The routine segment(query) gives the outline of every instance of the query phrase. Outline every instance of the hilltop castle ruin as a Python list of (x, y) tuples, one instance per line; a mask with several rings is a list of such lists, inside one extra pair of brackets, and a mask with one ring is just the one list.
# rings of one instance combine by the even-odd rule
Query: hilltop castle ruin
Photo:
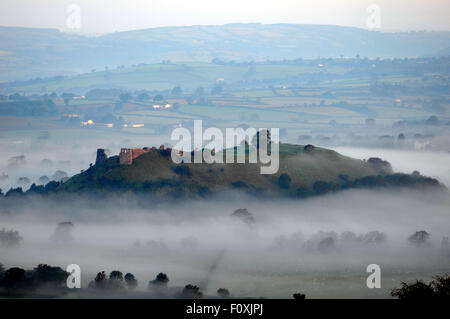
[[(122, 148), (119, 155), (119, 161), (120, 165), (131, 165), (134, 159), (135, 159), (141, 155), (149, 152), (157, 150), (156, 147), (146, 147), (142, 148)], [(164, 145), (161, 145), (159, 149), (164, 151)]]
[(97, 153), (96, 160), (95, 164), (98, 164), (103, 162), (107, 160), (108, 156), (107, 157), (106, 150), (104, 149), (97, 149)]
[[(121, 148), (121, 150), (119, 154), (119, 161), (120, 165), (130, 165), (132, 164), (134, 159), (135, 159), (141, 155), (147, 153), (151, 151), (155, 151), (158, 149), (155, 147), (146, 147), (142, 148)], [(108, 158), (105, 149), (97, 149), (97, 151), (96, 164), (101, 163), (107, 160)], [(159, 146), (159, 150), (163, 150), (165, 149), (164, 145)]]

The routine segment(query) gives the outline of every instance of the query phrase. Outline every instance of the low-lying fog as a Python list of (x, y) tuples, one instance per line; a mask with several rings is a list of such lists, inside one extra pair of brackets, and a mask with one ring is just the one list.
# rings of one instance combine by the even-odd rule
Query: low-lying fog
[[(265, 297), (290, 298), (292, 293), (300, 291), (310, 297), (389, 297), (389, 292), (404, 280), (429, 279), (434, 275), (448, 271), (450, 264), (448, 247), (441, 248), (442, 238), (450, 235), (449, 196), (408, 191), (351, 191), (303, 200), (268, 200), (262, 201), (230, 194), (229, 197), (205, 201), (191, 201), (178, 205), (168, 203), (151, 208), (118, 208), (113, 202), (100, 212), (83, 205), (69, 208), (60, 204), (50, 207), (34, 201), (32, 209), (15, 212), (14, 216), (2, 218), (1, 226), (17, 230), (24, 239), (17, 247), (0, 247), (0, 260), (6, 267), (17, 266), (31, 268), (41, 263), (64, 266), (74, 263), (81, 266), (84, 287), (95, 277), (96, 272), (118, 270), (133, 273), (139, 281), (139, 289), (146, 290), (148, 282), (160, 272), (168, 273), (172, 286), (203, 283), (210, 267), (224, 248), (225, 253), (203, 289), (206, 294), (213, 295), (220, 286), (229, 289), (234, 297)], [(382, 271), (382, 289), (368, 289), (366, 285), (366, 267), (371, 263), (380, 264)], [(431, 236), (428, 244), (417, 247), (408, 242), (408, 237), (420, 230), (426, 230)], [(55, 238), (56, 223), (70, 220), (75, 226), (67, 238)], [(254, 223), (230, 216), (234, 210), (245, 207), (254, 216)], [(353, 232), (357, 237), (372, 231), (383, 232), (385, 240), (366, 237), (355, 238), (347, 231)], [(332, 238), (332, 243), (321, 243), (326, 238)]]
[(338, 147), (334, 147), (333, 149), (342, 154), (351, 157), (361, 159), (367, 159), (370, 157), (379, 157), (388, 161), (396, 172), (411, 173), (415, 170), (419, 171), (423, 175), (436, 178), (450, 188), (450, 152), (435, 152), (429, 151), (388, 149), (372, 148)]
[[(87, 286), (97, 272), (117, 270), (134, 273), (139, 282), (139, 290), (146, 290), (148, 282), (160, 272), (166, 272), (170, 279), (169, 286), (183, 286), (189, 283), (199, 285), (206, 295), (214, 295), (219, 286), (229, 289), (233, 297), (261, 297), (290, 298), (294, 292), (306, 293), (307, 298), (334, 297), (343, 298), (374, 297), (389, 297), (390, 290), (402, 282), (417, 279), (429, 280), (432, 276), (445, 273), (450, 269), (449, 246), (441, 247), (442, 238), (450, 236), (450, 197), (446, 194), (433, 194), (410, 190), (372, 191), (353, 190), (302, 200), (260, 200), (230, 194), (224, 197), (205, 200), (161, 204), (145, 208), (108, 201), (102, 209), (94, 208), (88, 203), (70, 202), (52, 203), (35, 200), (24, 208), (12, 209), (9, 215), (0, 215), (0, 228), (18, 230), (23, 239), (17, 246), (8, 247), (0, 244), (0, 261), (6, 268), (14, 266), (31, 269), (41, 262), (62, 267), (75, 263), (81, 266), (83, 287)], [(51, 175), (57, 170), (64, 170), (71, 176), (95, 161), (96, 147), (107, 147), (113, 154), (117, 154), (121, 146), (133, 145), (129, 140), (119, 140), (114, 145), (96, 141), (49, 143), (27, 142), (15, 143), (5, 140), (0, 169), (8, 173), (10, 179), (0, 181), (4, 192), (16, 184), (17, 177), (26, 176), (34, 183), (41, 175)], [(425, 151), (415, 151), (337, 147), (336, 151), (355, 158), (380, 157), (389, 161), (395, 170), (407, 173), (417, 170), (450, 186), (450, 154)], [(381, 265), (382, 289), (367, 289), (366, 284), (366, 266), (373, 263)], [(407, 240), (414, 232), (422, 230), (431, 234), (428, 244), (416, 247)], [(65, 240), (54, 236), (57, 224), (64, 221), (71, 221), (75, 226)], [(255, 222), (250, 222), (229, 216), (238, 208), (247, 208)], [(8, 158), (24, 154), (26, 162), (9, 166)], [(208, 272), (223, 250), (224, 254), (206, 282)], [(41, 163), (44, 158), (51, 160), (51, 164)], [(134, 145), (145, 146), (145, 141), (139, 142)]]
[[(38, 185), (46, 184), (50, 180), (58, 180), (75, 175), (88, 168), (90, 163), (95, 164), (97, 148), (104, 148), (109, 156), (118, 155), (121, 147), (134, 147), (157, 146), (168, 141), (165, 137), (150, 137), (142, 135), (132, 136), (118, 132), (115, 136), (111, 133), (104, 137), (97, 137), (93, 139), (89, 136), (89, 132), (80, 133), (80, 137), (74, 134), (68, 135), (63, 130), (59, 131), (50, 131), (49, 137), (41, 131), (41, 135), (29, 132), (12, 137), (0, 132), (0, 188), (5, 194), (10, 188), (21, 187), (26, 191), (34, 182)], [(44, 176), (49, 178), (40, 180)]]

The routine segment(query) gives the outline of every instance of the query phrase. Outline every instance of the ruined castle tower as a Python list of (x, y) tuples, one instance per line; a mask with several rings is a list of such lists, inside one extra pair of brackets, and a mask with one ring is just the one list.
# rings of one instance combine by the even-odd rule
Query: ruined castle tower
[(119, 155), (119, 161), (120, 165), (131, 165), (132, 163), (132, 149), (128, 148), (122, 148)]
[(103, 162), (107, 160), (107, 155), (105, 151), (105, 149), (97, 149), (96, 161), (95, 164), (98, 164)]
[[(119, 161), (120, 165), (130, 165), (132, 164), (134, 159), (135, 159), (141, 155), (152, 151), (155, 151), (156, 149), (155, 147), (149, 148), (150, 147), (146, 147), (142, 148), (122, 148), (119, 155)], [(163, 145), (161, 149), (164, 149)]]

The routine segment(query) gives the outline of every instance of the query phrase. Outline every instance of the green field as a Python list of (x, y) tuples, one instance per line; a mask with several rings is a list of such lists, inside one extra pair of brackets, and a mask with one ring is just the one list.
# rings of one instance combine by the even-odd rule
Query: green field
[[(59, 118), (65, 114), (77, 114), (81, 121), (93, 120), (94, 126), (71, 126), (70, 130), (77, 130), (107, 134), (121, 130), (122, 134), (168, 134), (173, 127), (190, 123), (195, 119), (203, 119), (209, 126), (230, 127), (245, 125), (256, 127), (277, 127), (286, 129), (294, 135), (330, 129), (331, 125), (364, 125), (367, 118), (374, 118), (378, 124), (390, 126), (399, 120), (422, 121), (434, 115), (445, 121), (450, 119), (450, 93), (448, 89), (448, 68), (450, 58), (438, 60), (428, 59), (409, 59), (407, 66), (403, 61), (389, 60), (321, 59), (300, 62), (288, 61), (219, 64), (198, 62), (145, 64), (105, 71), (88, 73), (64, 78), (12, 83), (0, 87), (2, 94), (20, 93), (32, 100), (42, 94), (58, 93), (58, 97), (52, 98), (55, 108), (53, 116), (16, 116), (0, 112), (1, 130), (29, 130), (56, 129), (69, 129)], [(96, 89), (116, 89), (115, 95), (92, 98), (86, 92)], [(106, 127), (111, 116), (122, 119), (121, 125)], [(61, 96), (66, 92), (73, 93), (82, 97), (67, 100)], [(119, 92), (128, 92), (131, 96), (124, 102), (119, 99)], [(181, 86), (182, 94), (171, 94), (174, 86)], [(154, 108), (154, 104), (163, 105), (172, 104), (170, 108)], [(0, 103), (0, 107), (11, 102), (4, 98)], [(139, 98), (140, 92), (146, 92), (147, 98)], [(202, 95), (197, 95), (198, 88), (204, 89)], [(220, 92), (213, 91), (217, 86), (221, 88)]]

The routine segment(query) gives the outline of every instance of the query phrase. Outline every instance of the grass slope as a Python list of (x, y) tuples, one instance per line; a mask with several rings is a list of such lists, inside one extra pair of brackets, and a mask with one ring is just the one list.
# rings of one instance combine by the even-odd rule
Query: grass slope
[[(231, 188), (240, 188), (252, 192), (293, 195), (317, 193), (316, 187), (318, 181), (339, 187), (348, 181), (352, 181), (367, 176), (373, 176), (379, 173), (371, 163), (343, 156), (334, 151), (321, 148), (315, 148), (311, 150), (305, 150), (304, 146), (288, 144), (280, 144), (280, 167), (278, 173), (271, 175), (260, 175), (260, 164), (176, 164), (172, 162), (169, 151), (153, 151), (142, 155), (133, 161), (133, 165), (120, 165), (117, 157), (111, 158), (107, 161), (93, 166), (84, 172), (74, 176), (58, 188), (70, 192), (95, 191), (129, 190), (141, 192), (156, 192), (175, 195), (201, 195), (214, 191)], [(281, 174), (288, 174), (291, 180), (288, 186), (280, 186), (280, 178)]]

